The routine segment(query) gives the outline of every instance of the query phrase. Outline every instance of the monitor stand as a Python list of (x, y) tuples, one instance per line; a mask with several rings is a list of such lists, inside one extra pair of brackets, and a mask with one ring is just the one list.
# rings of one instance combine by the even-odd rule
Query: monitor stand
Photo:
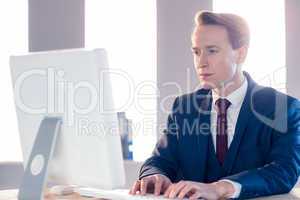
[(44, 197), (44, 189), (47, 182), (49, 164), (53, 155), (55, 147), (57, 136), (60, 133), (62, 124), (62, 119), (59, 117), (45, 117), (42, 121), (39, 128), (29, 159), (27, 163), (21, 185), (19, 189), (18, 200), (42, 200)]

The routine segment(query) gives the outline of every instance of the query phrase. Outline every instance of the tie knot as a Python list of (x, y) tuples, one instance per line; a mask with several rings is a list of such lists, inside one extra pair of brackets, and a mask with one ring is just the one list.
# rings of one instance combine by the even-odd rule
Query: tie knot
[(215, 103), (217, 107), (218, 113), (223, 114), (225, 114), (228, 108), (231, 104), (232, 103), (228, 100), (224, 98), (219, 98)]

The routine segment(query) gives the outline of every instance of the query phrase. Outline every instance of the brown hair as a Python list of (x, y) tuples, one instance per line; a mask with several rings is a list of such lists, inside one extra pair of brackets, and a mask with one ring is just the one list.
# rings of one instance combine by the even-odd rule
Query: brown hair
[(247, 23), (243, 18), (239, 16), (234, 14), (224, 13), (215, 13), (207, 11), (199, 11), (195, 16), (195, 28), (200, 25), (216, 25), (223, 26), (227, 31), (230, 43), (231, 43), (233, 49), (237, 49), (243, 46), (249, 46), (250, 38), (250, 34), (249, 27)]

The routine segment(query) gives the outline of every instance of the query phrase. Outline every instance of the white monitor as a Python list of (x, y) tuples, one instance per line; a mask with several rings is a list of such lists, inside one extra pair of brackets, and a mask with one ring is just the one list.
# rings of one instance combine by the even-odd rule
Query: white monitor
[(83, 186), (107, 189), (120, 188), (124, 186), (125, 182), (124, 168), (121, 149), (120, 135), (118, 133), (118, 127), (117, 116), (114, 108), (110, 78), (106, 51), (102, 49), (91, 50), (75, 49), (73, 50), (64, 50), (47, 52), (33, 53), (25, 55), (11, 56), (10, 61), (11, 70), (17, 114), (19, 130), (24, 161), (24, 166), (26, 166), (40, 123), (45, 116), (58, 116), (62, 117), (63, 121), (62, 131), (58, 136), (55, 150), (50, 165), (49, 176), (48, 180), (53, 183), (58, 184), (73, 184)]

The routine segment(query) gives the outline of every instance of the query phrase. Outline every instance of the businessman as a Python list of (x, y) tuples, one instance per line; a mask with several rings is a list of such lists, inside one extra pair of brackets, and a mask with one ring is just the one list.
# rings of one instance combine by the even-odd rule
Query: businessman
[(169, 198), (180, 198), (187, 197), (191, 199), (203, 198), (208, 200), (235, 198), (244, 199), (290, 192), (298, 179), (300, 167), (300, 104), (298, 100), (268, 87), (263, 87), (257, 84), (241, 67), (246, 57), (250, 39), (248, 24), (240, 17), (236, 15), (200, 11), (195, 18), (195, 26), (192, 36), (192, 50), (194, 58), (194, 63), (202, 88), (195, 92), (181, 96), (176, 98), (171, 113), (168, 118), (166, 131), (158, 142), (151, 157), (145, 161), (140, 171), (139, 179), (135, 182), (130, 191), (131, 194), (143, 194), (147, 193), (162, 194)]

